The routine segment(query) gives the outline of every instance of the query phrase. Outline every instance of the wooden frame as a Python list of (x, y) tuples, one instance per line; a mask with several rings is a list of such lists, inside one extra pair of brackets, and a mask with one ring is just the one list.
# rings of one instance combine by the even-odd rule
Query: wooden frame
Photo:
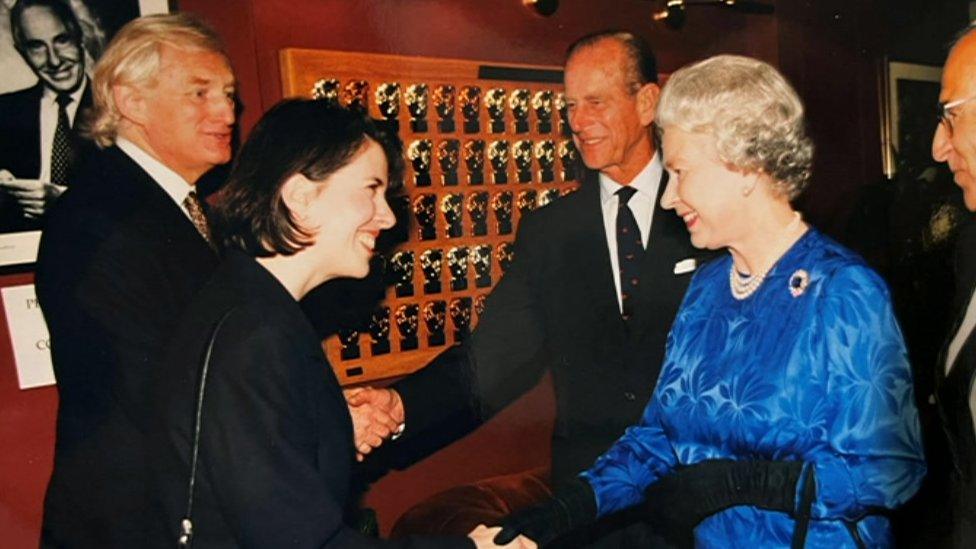
[[(560, 67), (489, 63), (476, 61), (286, 48), (279, 54), (284, 97), (315, 96), (367, 109), (370, 115), (397, 129), (405, 147), (405, 203), (395, 210), (407, 211), (406, 240), (391, 251), (386, 262), (389, 284), (383, 300), (368, 326), (349, 327), (324, 342), (326, 353), (342, 384), (357, 383), (411, 373), (470, 332), (489, 291), (504, 273), (521, 213), (577, 189), (578, 158), (560, 109), (562, 78)], [(505, 140), (512, 154), (502, 169), (495, 169), (490, 154)], [(418, 115), (418, 96), (427, 96), (426, 113)], [(478, 142), (484, 146), (481, 171), (477, 167)], [(448, 114), (444, 97), (453, 98), (454, 109)], [(507, 223), (504, 218), (506, 200), (510, 214)], [(426, 85), (425, 95), (418, 92), (418, 85)], [(391, 90), (399, 90), (393, 102)]]
[(883, 68), (881, 107), (883, 171), (887, 178), (892, 179), (897, 174), (899, 165), (916, 164), (926, 161), (922, 156), (926, 156), (936, 125), (935, 109), (941, 80), (942, 67), (894, 61), (886, 61)]

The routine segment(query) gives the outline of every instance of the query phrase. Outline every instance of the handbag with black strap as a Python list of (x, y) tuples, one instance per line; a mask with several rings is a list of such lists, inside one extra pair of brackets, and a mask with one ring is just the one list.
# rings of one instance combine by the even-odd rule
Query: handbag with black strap
[[(180, 522), (177, 544), (178, 549), (188, 549), (192, 546), (194, 526), (192, 516), (195, 483), (198, 464), (201, 428), (202, 424), (202, 409), (208, 373), (216, 337), (222, 325), (235, 309), (229, 309), (217, 322), (209, 338), (203, 358), (198, 384), (198, 389), (195, 408), (192, 449), (191, 451), (186, 510)], [(379, 529), (375, 512), (369, 508), (361, 510), (355, 519), (357, 531), (368, 537), (379, 538)]]
[(193, 539), (193, 530), (192, 513), (196, 475), (198, 460), (202, 419), (202, 409), (208, 373), (216, 337), (221, 327), (234, 309), (229, 309), (217, 322), (210, 336), (204, 355), (198, 386), (195, 410), (189, 479), (186, 511), (180, 522), (179, 535), (177, 542), (177, 548), (184, 549), (191, 547)]

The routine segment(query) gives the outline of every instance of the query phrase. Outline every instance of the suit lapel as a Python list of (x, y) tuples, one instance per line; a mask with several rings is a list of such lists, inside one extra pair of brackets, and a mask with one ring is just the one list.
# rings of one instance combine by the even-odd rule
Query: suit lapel
[(123, 178), (126, 182), (125, 191), (132, 192), (133, 207), (132, 221), (152, 233), (164, 232), (167, 240), (174, 239), (184, 242), (192, 242), (194, 246), (207, 251), (212, 255), (212, 251), (181, 208), (140, 165), (116, 146), (105, 151), (115, 157), (114, 162), (125, 166), (129, 173), (128, 177)]
[[(688, 233), (679, 217), (672, 211), (665, 210), (659, 205), (668, 181), (668, 173), (664, 171), (659, 185), (647, 249), (642, 263), (640, 284), (636, 297), (637, 301), (631, 321), (631, 335), (638, 339), (650, 322), (666, 304), (661, 300), (669, 299), (673, 292), (680, 291), (681, 282), (673, 271), (676, 262), (686, 258), (692, 254)], [(691, 277), (690, 273), (679, 276)]]
[(93, 103), (92, 88), (92, 82), (88, 79), (85, 80), (85, 87), (79, 105), (79, 111), (77, 112), (72, 126), (77, 128), (77, 125), (80, 120), (78, 116), (83, 108), (86, 110), (91, 108)]
[[(938, 393), (941, 385), (945, 380), (947, 376), (945, 365), (948, 355), (949, 346), (955, 337), (963, 322), (970, 302), (976, 289), (976, 283), (969, 290), (969, 299), (965, 300), (957, 312), (955, 319), (939, 354), (935, 366), (936, 370), (934, 378), (935, 382), (935, 392)], [(957, 367), (956, 362), (958, 362), (963, 355), (966, 348), (974, 343), (974, 335), (976, 335), (976, 328), (967, 335), (965, 340), (958, 353), (950, 371)]]
[[(29, 108), (24, 109), (23, 116), (27, 116), (27, 123), (23, 125), (25, 132), (23, 139), (23, 143), (34, 144), (31, 148), (29, 169), (24, 172), (34, 174), (34, 178), (39, 176), (42, 162), (41, 155), (41, 147), (37, 146), (40, 142), (40, 119), (41, 101), (43, 97), (43, 86), (39, 83), (32, 88), (29, 96)], [(94, 145), (92, 141), (81, 136), (77, 129), (79, 124), (84, 118), (85, 112), (91, 108), (93, 101), (91, 87), (91, 81), (86, 78), (84, 90), (72, 126), (74, 130), (70, 134), (75, 152), (76, 159), (83, 158), (90, 153)], [(72, 169), (77, 169), (80, 162), (76, 162)]]
[(22, 142), (28, 146), (25, 150), (29, 150), (29, 161), (24, 164), (24, 173), (33, 174), (32, 177), (36, 178), (40, 176), (41, 165), (40, 128), (40, 118), (41, 100), (43, 93), (42, 83), (38, 83), (31, 91), (29, 95), (29, 106), (24, 111), (23, 115), (29, 117), (23, 127), (25, 131)]

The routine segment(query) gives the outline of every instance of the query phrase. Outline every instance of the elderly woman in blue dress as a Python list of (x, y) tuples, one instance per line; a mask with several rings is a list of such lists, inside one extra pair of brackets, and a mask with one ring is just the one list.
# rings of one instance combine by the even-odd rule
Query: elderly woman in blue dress
[[(665, 362), (655, 392), (639, 424), (631, 428), (574, 483), (559, 489), (553, 501), (508, 518), (497, 542), (508, 542), (518, 533), (543, 544), (585, 522), (642, 503), (650, 490), (672, 496), (670, 509), (647, 509), (649, 519), (693, 529), (696, 547), (881, 547), (894, 545), (888, 520), (882, 513), (905, 502), (917, 489), (925, 473), (912, 381), (902, 338), (884, 282), (857, 256), (807, 224), (791, 205), (810, 179), (813, 147), (804, 130), (803, 107), (794, 90), (772, 66), (754, 59), (723, 54), (674, 72), (662, 92), (656, 115), (669, 179), (661, 204), (683, 218), (695, 247), (729, 251), (701, 268), (689, 288), (669, 336)], [(701, 469), (694, 486), (669, 473), (688, 466)]]

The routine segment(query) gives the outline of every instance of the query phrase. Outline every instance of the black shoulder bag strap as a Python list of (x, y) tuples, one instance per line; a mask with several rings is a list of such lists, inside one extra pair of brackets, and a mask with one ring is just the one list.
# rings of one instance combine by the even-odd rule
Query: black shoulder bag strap
[[(813, 463), (809, 463), (802, 473), (799, 483), (801, 487), (801, 497), (795, 523), (791, 546), (791, 549), (804, 549), (812, 513), (812, 505), (816, 495), (816, 477)], [(853, 521), (847, 520), (842, 521), (857, 549), (864, 549), (866, 545), (861, 537), (857, 527), (859, 519)], [(885, 509), (878, 507), (869, 507), (864, 515), (883, 515), (887, 514)]]
[(221, 317), (215, 326), (207, 344), (200, 375), (195, 411), (191, 460), (186, 511), (184, 517), (181, 521), (177, 548), (184, 549), (191, 547), (193, 534), (192, 509), (193, 505), (195, 481), (198, 462), (199, 447), (202, 418), (202, 411), (206, 382), (216, 337), (222, 325), (235, 309), (230, 309)]
[(812, 505), (816, 495), (816, 486), (814, 464), (809, 462), (802, 472), (799, 483), (801, 487), (801, 494), (791, 545), (791, 549), (803, 549), (805, 544), (812, 512)]

